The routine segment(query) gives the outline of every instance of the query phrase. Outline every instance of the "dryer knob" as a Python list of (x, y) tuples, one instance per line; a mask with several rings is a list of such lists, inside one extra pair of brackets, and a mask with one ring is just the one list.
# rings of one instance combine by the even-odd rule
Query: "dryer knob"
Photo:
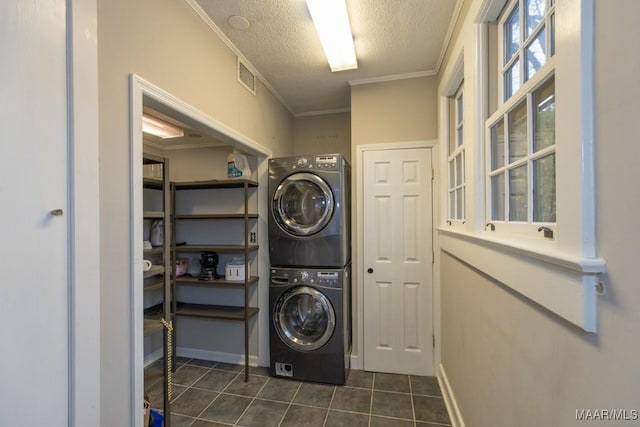
[(306, 158), (302, 157), (303, 158), (299, 158), (297, 163), (299, 167), (300, 165), (301, 167), (306, 165), (308, 161)]
[(305, 271), (304, 271), (302, 272), (301, 273), (301, 280), (306, 281), (309, 277), (309, 273)]

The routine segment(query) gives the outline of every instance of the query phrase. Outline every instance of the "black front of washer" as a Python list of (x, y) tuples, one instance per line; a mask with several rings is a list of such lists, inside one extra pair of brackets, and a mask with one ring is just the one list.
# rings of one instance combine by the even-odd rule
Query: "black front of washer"
[(348, 375), (351, 344), (349, 299), (350, 280), (349, 267), (342, 269), (318, 269), (272, 268), (270, 286), (270, 339), (271, 373), (275, 376), (299, 380), (337, 384), (344, 384)]

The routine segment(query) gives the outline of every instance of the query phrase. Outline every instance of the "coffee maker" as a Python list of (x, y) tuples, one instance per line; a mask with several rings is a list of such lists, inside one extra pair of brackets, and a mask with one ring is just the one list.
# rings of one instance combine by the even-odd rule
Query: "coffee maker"
[(217, 253), (208, 251), (206, 252), (202, 252), (199, 261), (201, 265), (201, 271), (199, 276), (199, 280), (210, 281), (215, 280), (221, 278), (217, 273), (217, 267), (219, 262), (219, 258)]

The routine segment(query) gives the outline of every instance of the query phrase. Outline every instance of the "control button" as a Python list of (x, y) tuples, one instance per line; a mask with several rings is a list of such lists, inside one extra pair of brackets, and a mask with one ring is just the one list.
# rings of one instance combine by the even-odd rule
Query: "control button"
[(295, 277), (293, 280), (294, 283), (297, 283), (298, 281), (297, 277), (296, 279)]
[(301, 272), (301, 278), (304, 282), (305, 281), (309, 278), (309, 273), (305, 271)]

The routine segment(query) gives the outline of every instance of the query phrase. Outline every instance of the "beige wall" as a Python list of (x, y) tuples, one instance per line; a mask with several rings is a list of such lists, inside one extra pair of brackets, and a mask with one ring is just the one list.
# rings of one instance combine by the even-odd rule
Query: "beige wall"
[[(587, 334), (450, 255), (441, 253), (442, 317), (442, 363), (467, 426), (577, 426), (586, 424), (576, 420), (576, 409), (639, 409), (637, 397), (640, 393), (640, 345), (636, 337), (640, 329), (640, 288), (637, 283), (640, 272), (636, 258), (640, 231), (628, 214), (640, 210), (640, 200), (625, 183), (635, 182), (635, 160), (640, 157), (640, 148), (635, 142), (637, 116), (640, 111), (640, 59), (633, 44), (640, 36), (640, 31), (634, 21), (640, 12), (640, 4), (634, 0), (621, 0), (614, 2), (596, 2), (595, 40), (597, 236), (598, 255), (607, 261), (606, 294), (599, 298), (599, 326), (597, 334)], [(634, 425), (639, 421), (591, 421), (592, 425)]]
[(437, 138), (437, 83), (435, 77), (422, 77), (387, 82), (353, 86), (351, 92), (352, 149), (361, 144), (368, 144), (424, 140), (429, 140)]
[[(432, 140), (437, 138), (437, 77), (421, 77), (416, 78), (353, 86), (351, 92), (351, 132), (352, 178), (352, 260), (357, 259), (357, 205), (356, 177), (359, 172), (356, 157), (356, 149), (360, 145)], [(359, 272), (355, 267), (352, 272), (353, 330), (353, 355), (360, 357), (358, 326), (358, 317), (363, 315), (356, 310), (359, 295), (357, 285), (359, 278)]]
[(101, 260), (101, 368), (102, 411), (100, 426), (125, 426), (130, 424), (132, 410), (131, 381), (131, 292), (128, 274), (131, 257), (129, 245), (130, 238), (129, 107), (129, 73), (135, 73), (190, 105), (270, 149), (275, 156), (292, 154), (293, 149), (292, 136), (293, 120), (290, 114), (260, 83), (257, 87), (257, 96), (252, 95), (236, 81), (236, 57), (214, 34), (184, 1), (162, 0), (104, 0), (98, 2), (99, 56)]
[(344, 113), (339, 113), (299, 117), (294, 120), (294, 155), (339, 153), (343, 154), (347, 161), (351, 162), (351, 114), (348, 112)]

